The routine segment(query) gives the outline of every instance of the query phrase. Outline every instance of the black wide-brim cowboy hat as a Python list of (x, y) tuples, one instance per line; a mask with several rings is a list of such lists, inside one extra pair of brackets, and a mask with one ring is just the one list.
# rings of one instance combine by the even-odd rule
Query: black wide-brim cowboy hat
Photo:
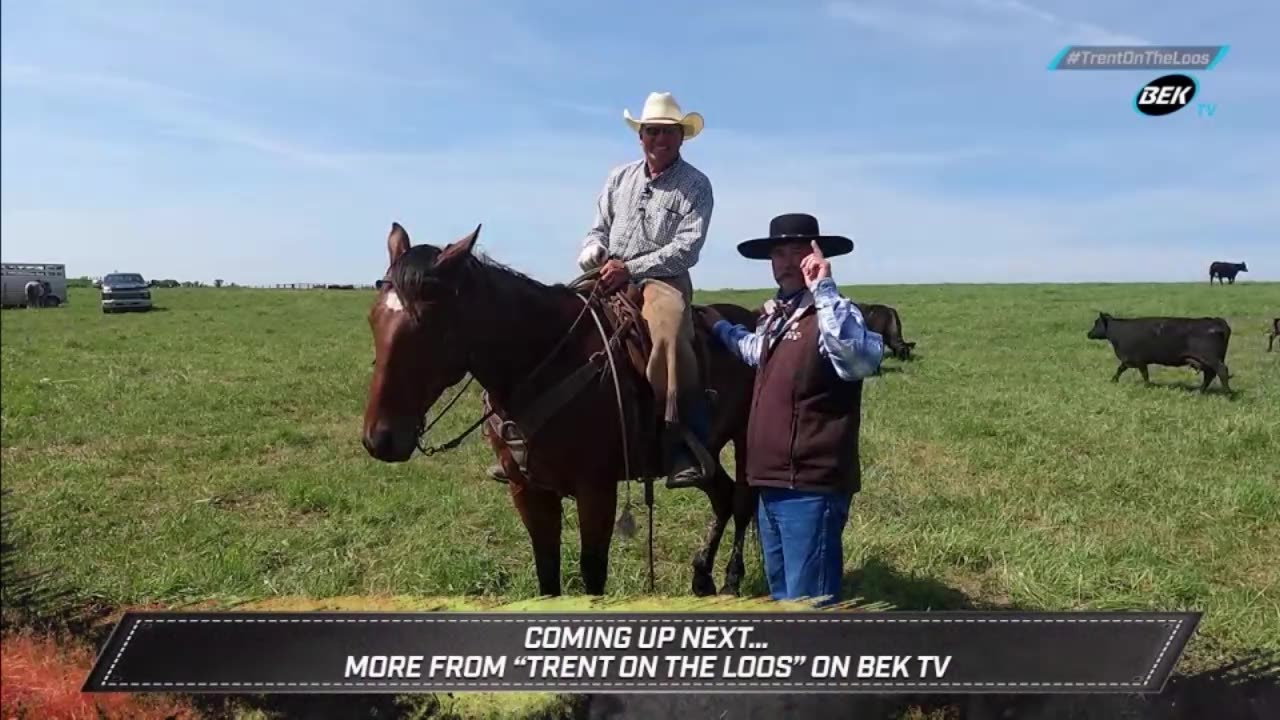
[(854, 247), (853, 241), (847, 237), (838, 235), (825, 235), (821, 233), (817, 219), (811, 215), (800, 213), (791, 213), (777, 216), (770, 223), (769, 236), (745, 241), (738, 245), (739, 253), (748, 259), (769, 259), (771, 248), (784, 243), (802, 241), (816, 241), (825, 258), (850, 253)]

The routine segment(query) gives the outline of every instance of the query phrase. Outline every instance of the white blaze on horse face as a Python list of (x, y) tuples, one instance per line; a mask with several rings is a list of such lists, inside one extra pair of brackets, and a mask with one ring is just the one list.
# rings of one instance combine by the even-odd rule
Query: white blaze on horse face
[(393, 292), (388, 292), (383, 302), (385, 308), (394, 312), (399, 312), (405, 310), (397, 293)]

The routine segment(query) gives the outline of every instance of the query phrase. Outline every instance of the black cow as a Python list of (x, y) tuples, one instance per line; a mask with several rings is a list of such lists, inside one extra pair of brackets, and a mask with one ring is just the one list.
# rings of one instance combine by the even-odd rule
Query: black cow
[(1124, 371), (1131, 367), (1138, 368), (1145, 382), (1149, 383), (1147, 366), (1151, 364), (1176, 367), (1189, 366), (1204, 373), (1201, 391), (1206, 391), (1213, 378), (1218, 377), (1224, 390), (1230, 393), (1228, 369), (1225, 362), (1231, 331), (1227, 322), (1221, 318), (1185, 318), (1163, 317), (1119, 318), (1101, 312), (1093, 327), (1087, 334), (1088, 339), (1109, 339), (1120, 364), (1111, 381), (1116, 382)]
[(1269, 334), (1268, 352), (1271, 352), (1273, 344), (1277, 336), (1280, 336), (1280, 318), (1273, 319), (1272, 327)]
[(1224, 278), (1231, 284), (1234, 284), (1236, 276), (1239, 272), (1248, 272), (1247, 263), (1233, 263), (1216, 261), (1211, 263), (1209, 272), (1211, 285), (1216, 277), (1221, 285)]
[(868, 329), (881, 335), (893, 356), (901, 360), (910, 360), (912, 349), (916, 346), (916, 342), (905, 342), (902, 336), (902, 327), (900, 318), (895, 308), (886, 305), (867, 303), (856, 303), (863, 316)]

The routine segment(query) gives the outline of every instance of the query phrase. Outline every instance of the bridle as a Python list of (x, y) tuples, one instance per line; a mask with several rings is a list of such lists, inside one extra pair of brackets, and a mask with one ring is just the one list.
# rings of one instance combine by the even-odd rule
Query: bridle
[[(447, 442), (430, 446), (423, 446), (428, 433), (450, 410), (462, 396), (474, 380), (474, 374), (469, 373), (469, 377), (462, 387), (435, 418), (428, 423), (426, 419), (430, 411), (428, 406), (419, 422), (415, 442), (416, 447), (427, 458), (439, 453), (455, 449), (467, 437), (491, 417), (497, 410), (492, 407), (460, 434)], [(550, 362), (567, 343), (599, 294), (600, 284), (596, 283), (573, 322), (557, 343), (544, 357), (542, 361), (517, 384), (515, 394), (527, 389), (532, 381)], [(592, 364), (599, 351), (588, 360), (588, 364)], [(613, 337), (609, 338), (610, 343), (619, 335), (616, 331)], [(578, 279), (575, 283), (593, 274), (589, 273)]]
[[(603, 342), (603, 349), (592, 354), (583, 365), (555, 384), (539, 393), (527, 404), (529, 414), (543, 418), (548, 417), (581, 389), (607, 365), (612, 379), (618, 416), (627, 496), (622, 517), (629, 519), (631, 500), (631, 471), (627, 421), (614, 353), (629, 324), (626, 320), (618, 323), (611, 334), (607, 333), (592, 304), (600, 297), (601, 285), (597, 280), (589, 294), (576, 293), (584, 305), (568, 329), (538, 365), (517, 384), (513, 396), (518, 397), (531, 386), (532, 382), (569, 341), (582, 319), (590, 313)], [(447, 442), (429, 446), (423, 445), (427, 434), (453, 407), (474, 380), (473, 373), (433, 421), (427, 422), (428, 408), (419, 422), (415, 446), (426, 457), (454, 449), (467, 437), (496, 413), (493, 405), (465, 430)], [(654, 522), (654, 498), (652, 478), (645, 477), (644, 499), (648, 512), (648, 553), (649, 591), (653, 593), (655, 585)], [(580, 283), (599, 275), (599, 268), (583, 273), (568, 286), (577, 288)], [(525, 477), (531, 484), (538, 485), (532, 478)]]

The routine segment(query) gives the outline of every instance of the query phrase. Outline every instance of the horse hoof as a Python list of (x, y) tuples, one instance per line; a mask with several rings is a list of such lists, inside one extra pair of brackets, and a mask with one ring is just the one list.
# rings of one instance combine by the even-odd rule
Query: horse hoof
[(693, 576), (692, 589), (693, 594), (698, 597), (705, 597), (715, 595), (716, 591), (714, 583), (710, 575), (697, 574)]
[(741, 595), (740, 586), (739, 582), (734, 581), (730, 581), (725, 583), (725, 584), (721, 590), (721, 595), (732, 596), (736, 597)]

